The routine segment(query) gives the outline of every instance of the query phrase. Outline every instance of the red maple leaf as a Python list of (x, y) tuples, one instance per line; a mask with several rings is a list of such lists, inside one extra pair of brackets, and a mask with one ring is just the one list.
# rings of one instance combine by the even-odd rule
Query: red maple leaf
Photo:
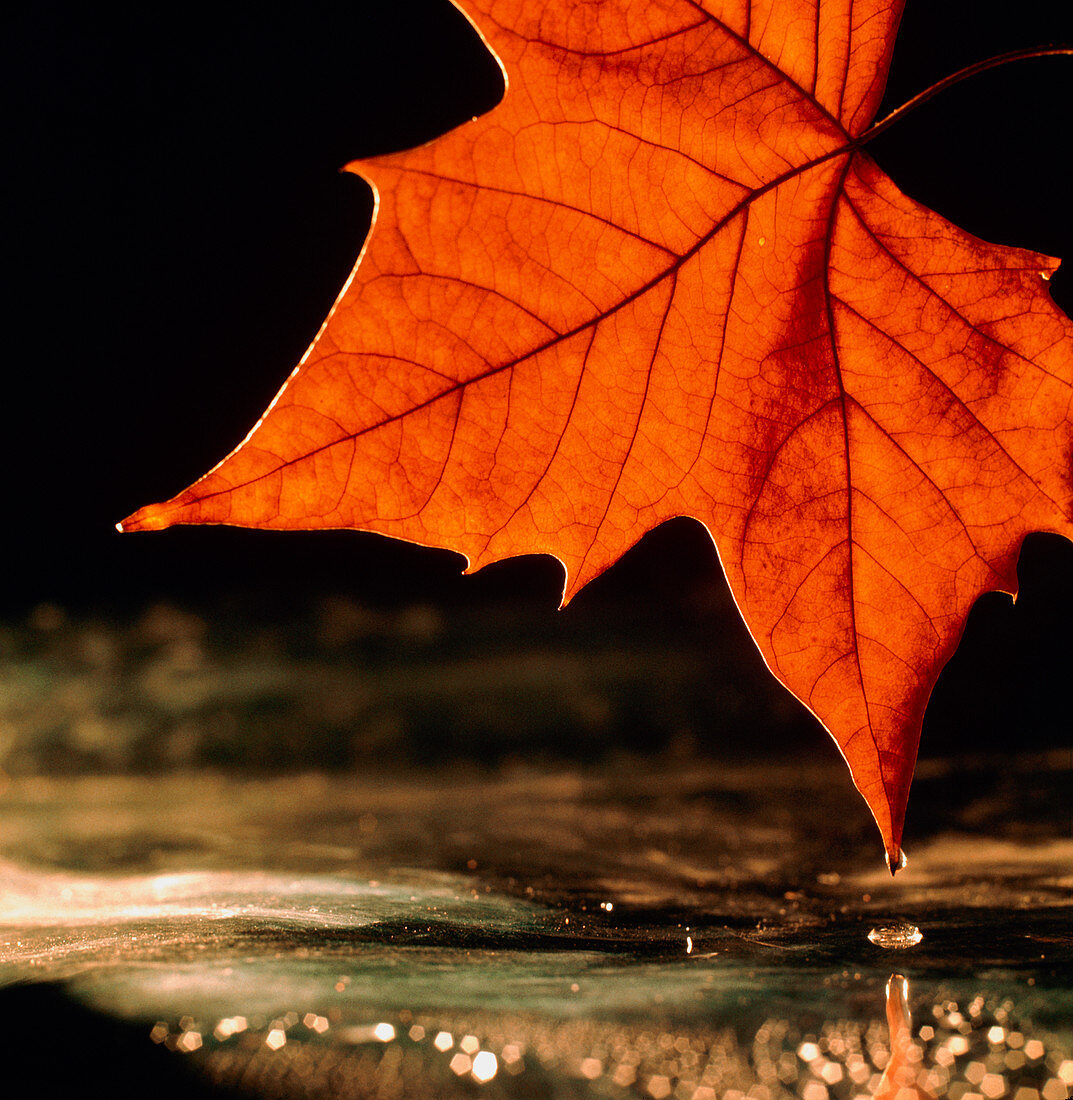
[(353, 527), (464, 553), (472, 570), (514, 554), (551, 553), (565, 566), (564, 599), (608, 567), (647, 531), (672, 516), (695, 516), (711, 533), (740, 610), (770, 669), (831, 731), (879, 825), (892, 869), (900, 859), (901, 832), (925, 703), (978, 595), (989, 590), (1016, 591), (1016, 555), (1027, 531), (1072, 533), (1073, 327), (1046, 293), (1056, 259), (977, 240), (903, 194), (866, 154), (901, 11), (901, 0), (550, 0), (464, 0), (462, 6), (506, 71), (507, 94), (492, 112), (419, 149), (348, 165), (375, 187), (379, 205), (364, 253), (312, 347), (247, 439), (209, 474), (168, 502), (143, 508), (120, 526), (129, 531), (183, 523), (225, 523), (280, 529)]

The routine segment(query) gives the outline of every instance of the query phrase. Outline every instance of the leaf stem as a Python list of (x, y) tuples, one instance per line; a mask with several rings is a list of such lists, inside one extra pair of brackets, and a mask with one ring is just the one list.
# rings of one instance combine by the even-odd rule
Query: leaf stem
[(894, 110), (859, 136), (854, 144), (859, 146), (865, 144), (883, 132), (907, 114), (949, 87), (978, 74), (1016, 61), (1053, 56), (1073, 56), (1073, 47), (1050, 46), (1046, 47), (1032, 47), (1009, 52), (974, 63), (944, 78), (921, 92)]

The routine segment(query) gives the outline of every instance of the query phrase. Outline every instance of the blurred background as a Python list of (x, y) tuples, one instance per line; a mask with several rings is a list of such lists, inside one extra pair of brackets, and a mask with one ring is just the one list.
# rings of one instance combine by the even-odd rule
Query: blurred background
[[(420, 143), (494, 105), (501, 92), (498, 70), (447, 0), (247, 8), (203, 4), (87, 5), (68, 2), (28, 4), (4, 18), (9, 200), (4, 253), (9, 271), (3, 503), (8, 564), (0, 585), (0, 768), (10, 774), (162, 769), (202, 764), (278, 769), (470, 760), (478, 764), (658, 753), (674, 757), (802, 753), (831, 760), (837, 754), (810, 717), (769, 678), (730, 601), (708, 536), (688, 519), (664, 525), (559, 613), (560, 569), (550, 559), (518, 559), (462, 579), (458, 557), (356, 533), (276, 534), (208, 528), (119, 537), (113, 524), (142, 504), (172, 495), (214, 464), (248, 431), (309, 343), (358, 254), (372, 208), (366, 185), (338, 168), (351, 159)], [(1064, 58), (1011, 64), (950, 89), (885, 134), (870, 151), (906, 192), (986, 239), (1073, 258), (1068, 152), (1073, 111), (1073, 62)], [(1068, 676), (1073, 663), (1073, 545), (1042, 534), (1024, 544), (1019, 602), (994, 594), (980, 601), (927, 714), (923, 755), (1069, 745)], [(881, 115), (960, 66), (1020, 47), (1073, 41), (1073, 10), (1068, 3), (909, 0)], [(1050, 283), (1056, 301), (1073, 311), (1073, 280), (1068, 263)]]

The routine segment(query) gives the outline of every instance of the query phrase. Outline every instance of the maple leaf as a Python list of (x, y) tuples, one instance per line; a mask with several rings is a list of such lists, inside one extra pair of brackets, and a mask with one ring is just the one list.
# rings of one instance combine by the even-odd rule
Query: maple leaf
[(226, 523), (277, 529), (358, 528), (465, 554), (470, 571), (515, 554), (551, 553), (565, 565), (564, 600), (614, 562), (647, 531), (672, 516), (694, 516), (710, 531), (740, 610), (770, 669), (833, 734), (880, 828), (892, 870), (899, 862), (904, 814), (926, 701), (978, 595), (990, 589), (1015, 593), (1018, 548), (1027, 531), (1071, 533), (1073, 329), (1045, 288), (1058, 260), (977, 240), (903, 194), (863, 150), (882, 93), (901, 9), (899, 0), (554, 0), (462, 0), (461, 6), (504, 68), (508, 92), (494, 111), (420, 148), (350, 164), (377, 192), (375, 223), (354, 272), (309, 351), (243, 444), (191, 488), (122, 522), (122, 530), (157, 529), (176, 523)]

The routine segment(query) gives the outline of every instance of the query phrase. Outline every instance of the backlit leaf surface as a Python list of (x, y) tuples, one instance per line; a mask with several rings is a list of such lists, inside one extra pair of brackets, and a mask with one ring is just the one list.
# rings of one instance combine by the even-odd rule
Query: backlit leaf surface
[(1027, 531), (1071, 533), (1073, 326), (1051, 301), (1045, 283), (1058, 260), (976, 239), (904, 195), (861, 148), (883, 89), (902, 4), (894, 0), (459, 0), (506, 72), (506, 97), (492, 112), (418, 149), (349, 165), (377, 190), (376, 220), (361, 259), (314, 344), (245, 442), (193, 487), (124, 521), (125, 531), (183, 523), (225, 523), (279, 529), (358, 528), (464, 553), (472, 570), (513, 555), (548, 552), (565, 564), (565, 599), (613, 563), (646, 532), (671, 516), (692, 515), (710, 530), (740, 610), (773, 674), (817, 715), (839, 744), (896, 865), (925, 702), (979, 594), (1016, 590), (1016, 556)]

